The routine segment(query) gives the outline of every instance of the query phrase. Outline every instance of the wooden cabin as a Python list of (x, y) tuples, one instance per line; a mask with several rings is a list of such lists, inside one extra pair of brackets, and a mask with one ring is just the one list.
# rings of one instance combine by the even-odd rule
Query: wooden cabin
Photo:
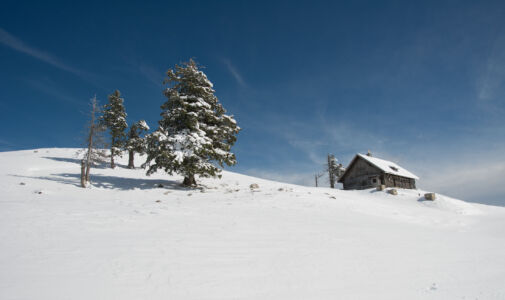
[(343, 174), (339, 178), (338, 182), (342, 183), (344, 190), (361, 189), (366, 189), (384, 185), (387, 187), (395, 187), (409, 189), (416, 189), (416, 185), (415, 180), (419, 179), (417, 176), (396, 164), (392, 162), (374, 157), (373, 158), (369, 152), (367, 155), (357, 154), (353, 159)]

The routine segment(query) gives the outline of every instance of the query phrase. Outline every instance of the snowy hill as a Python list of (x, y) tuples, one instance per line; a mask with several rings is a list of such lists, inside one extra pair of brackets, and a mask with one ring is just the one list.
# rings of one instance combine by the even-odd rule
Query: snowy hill
[[(423, 201), (423, 191), (400, 190), (397, 196), (377, 191), (348, 191), (305, 187), (264, 180), (225, 171), (222, 180), (204, 179), (200, 189), (179, 188), (180, 177), (160, 173), (147, 177), (142, 169), (130, 170), (125, 168), (126, 158), (119, 160), (119, 167), (114, 170), (103, 168), (92, 170), (92, 188), (79, 188), (79, 161), (74, 157), (76, 149), (39, 149), (0, 153), (0, 299), (333, 299), (505, 299), (505, 208), (468, 203), (438, 195), (436, 202)], [(260, 189), (250, 190), (251, 183), (257, 183)]]

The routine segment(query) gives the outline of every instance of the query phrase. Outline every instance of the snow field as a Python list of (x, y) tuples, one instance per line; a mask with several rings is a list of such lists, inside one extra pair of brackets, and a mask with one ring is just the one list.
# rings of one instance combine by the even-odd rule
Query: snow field
[[(440, 195), (435, 202), (423, 201), (423, 191), (400, 190), (397, 196), (372, 190), (348, 191), (306, 187), (274, 182), (229, 172), (223, 172), (223, 179), (200, 179), (200, 189), (180, 188), (181, 177), (157, 173), (147, 177), (142, 169), (125, 169), (127, 156), (117, 160), (117, 169), (99, 168), (92, 170), (92, 188), (79, 188), (79, 161), (73, 156), (77, 149), (38, 149), (0, 153), (0, 299), (505, 299), (505, 208), (468, 203)], [(253, 183), (260, 185), (256, 191), (248, 187)]]

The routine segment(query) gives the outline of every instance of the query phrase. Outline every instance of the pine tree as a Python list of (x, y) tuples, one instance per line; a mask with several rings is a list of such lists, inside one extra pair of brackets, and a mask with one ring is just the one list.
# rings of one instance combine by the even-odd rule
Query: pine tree
[(84, 153), (81, 162), (81, 186), (86, 187), (90, 182), (90, 173), (91, 167), (101, 162), (103, 162), (106, 156), (104, 149), (105, 144), (104, 142), (103, 135), (105, 131), (105, 128), (100, 120), (100, 107), (95, 95), (90, 101), (90, 119), (87, 126), (87, 131), (85, 141), (86, 148), (79, 152)]
[(147, 124), (144, 120), (140, 120), (132, 125), (128, 133), (126, 144), (126, 149), (129, 153), (129, 157), (128, 168), (133, 169), (134, 167), (134, 153), (145, 153), (146, 144), (145, 139), (141, 136), (150, 129)]
[(117, 156), (121, 156), (121, 150), (124, 146), (125, 140), (125, 130), (128, 126), (126, 122), (126, 115), (124, 105), (123, 106), (124, 99), (120, 97), (120, 93), (117, 89), (113, 94), (109, 95), (108, 99), (109, 103), (104, 106), (103, 115), (103, 122), (105, 126), (109, 129), (111, 140), (110, 146), (111, 168), (115, 168), (114, 158), (117, 154)]
[(331, 188), (334, 188), (335, 183), (336, 179), (336, 172), (335, 172), (337, 164), (336, 165), (336, 160), (333, 154), (328, 154), (327, 159), (327, 169), (329, 177), (330, 185)]
[(147, 137), (147, 159), (144, 165), (149, 167), (147, 173), (149, 175), (162, 168), (169, 174), (175, 172), (184, 176), (183, 185), (190, 186), (196, 185), (195, 175), (202, 177), (219, 177), (220, 169), (216, 166), (232, 165), (236, 164), (236, 157), (230, 150), (240, 129), (232, 116), (226, 115), (226, 111), (218, 101), (212, 84), (194, 61), (192, 60), (181, 65), (176, 65), (174, 70), (169, 70), (164, 83), (170, 86), (163, 92), (168, 99), (161, 107), (162, 111), (158, 129)]

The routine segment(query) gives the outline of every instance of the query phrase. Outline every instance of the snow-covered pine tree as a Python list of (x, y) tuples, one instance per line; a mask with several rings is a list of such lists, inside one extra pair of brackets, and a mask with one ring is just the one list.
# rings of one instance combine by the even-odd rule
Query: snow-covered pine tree
[(328, 173), (330, 185), (331, 189), (335, 187), (335, 184), (345, 171), (345, 166), (344, 168), (342, 164), (337, 164), (337, 160), (333, 154), (328, 154), (327, 159), (326, 170)]
[(225, 114), (226, 112), (214, 94), (213, 85), (195, 62), (191, 60), (181, 65), (176, 65), (174, 70), (169, 70), (164, 83), (170, 86), (163, 92), (168, 99), (161, 107), (162, 111), (158, 129), (147, 137), (147, 159), (144, 165), (149, 167), (147, 173), (149, 175), (162, 168), (169, 174), (175, 172), (184, 176), (183, 185), (190, 186), (196, 185), (195, 175), (202, 177), (220, 177), (220, 169), (216, 166), (232, 165), (236, 164), (236, 156), (229, 151), (236, 140), (236, 135), (240, 130), (233, 117)]
[(338, 179), (337, 174), (337, 161), (334, 155), (332, 154), (328, 154), (327, 159), (327, 169), (329, 177), (330, 187), (333, 188), (335, 187), (336, 180)]
[(105, 125), (109, 130), (111, 141), (110, 146), (111, 168), (115, 168), (114, 156), (121, 156), (122, 153), (121, 150), (124, 146), (125, 140), (125, 130), (128, 126), (126, 122), (126, 115), (124, 105), (124, 99), (120, 97), (121, 95), (118, 89), (113, 94), (109, 95), (108, 100), (109, 102), (104, 106), (103, 113), (103, 121)]
[(144, 120), (140, 120), (130, 126), (130, 129), (127, 136), (126, 147), (125, 147), (129, 154), (128, 168), (133, 169), (134, 167), (134, 153), (145, 153), (146, 144), (145, 139), (142, 135), (150, 129), (146, 122)]

